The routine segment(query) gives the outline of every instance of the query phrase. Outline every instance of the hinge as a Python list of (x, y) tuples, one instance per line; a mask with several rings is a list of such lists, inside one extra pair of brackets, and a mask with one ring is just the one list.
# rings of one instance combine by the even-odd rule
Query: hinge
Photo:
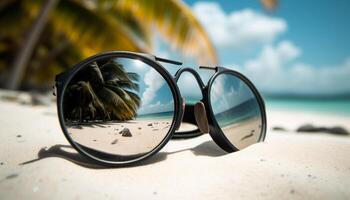
[(53, 85), (52, 89), (53, 87), (53, 94), (52, 92), (53, 96), (56, 96), (57, 94), (57, 89), (56, 85), (57, 84)]

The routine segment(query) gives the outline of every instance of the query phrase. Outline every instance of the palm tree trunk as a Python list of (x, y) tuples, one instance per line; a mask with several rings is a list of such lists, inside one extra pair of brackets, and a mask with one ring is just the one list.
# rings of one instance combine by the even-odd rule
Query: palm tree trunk
[(15, 90), (13, 89), (18, 89), (24, 74), (27, 65), (31, 55), (32, 55), (35, 46), (37, 42), (48, 19), (50, 13), (54, 8), (57, 4), (59, 0), (45, 0), (39, 14), (37, 18), (33, 24), (27, 36), (26, 36), (22, 45), (12, 64), (10, 73), (9, 78), (4, 88)]
[(41, 61), (39, 65), (33, 72), (33, 74), (35, 74), (39, 71), (50, 65), (53, 60), (57, 58), (57, 56), (58, 56), (65, 50), (69, 43), (67, 39), (63, 38), (64, 39), (61, 39), (60, 43), (55, 46)]

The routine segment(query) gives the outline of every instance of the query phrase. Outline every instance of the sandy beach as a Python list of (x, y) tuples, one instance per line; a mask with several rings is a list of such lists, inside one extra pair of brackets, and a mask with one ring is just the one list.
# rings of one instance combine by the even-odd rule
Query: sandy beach
[(242, 149), (259, 140), (261, 131), (261, 119), (259, 118), (251, 118), (235, 124), (227, 126), (222, 128), (223, 132), (229, 141), (233, 142), (236, 148), (241, 149)]
[[(83, 146), (102, 152), (115, 155), (123, 155), (128, 156), (147, 153), (153, 149), (164, 139), (170, 128), (172, 121), (171, 119), (167, 120), (148, 120), (132, 120), (125, 122), (121, 122), (91, 123), (87, 125), (70, 125), (67, 129), (74, 141)], [(121, 134), (123, 130), (129, 130), (131, 134), (128, 136), (124, 136)]]
[[(274, 110), (267, 110), (268, 128), (266, 141), (249, 147), (241, 151), (230, 154), (225, 153), (213, 142), (208, 134), (196, 138), (184, 140), (172, 140), (155, 156), (143, 163), (136, 166), (121, 168), (105, 168), (94, 164), (79, 155), (69, 145), (61, 131), (56, 114), (55, 104), (44, 106), (33, 106), (5, 100), (0, 100), (0, 137), (1, 141), (0, 152), (0, 199), (140, 199), (295, 199), (350, 199), (350, 136), (339, 136), (323, 133), (296, 133), (295, 130), (301, 125), (308, 123), (325, 126), (333, 126), (338, 125), (350, 130), (350, 117), (292, 111)], [(284, 127), (287, 131), (275, 131), (271, 129), (276, 126)], [(105, 141), (111, 144), (111, 139)], [(121, 136), (110, 133), (114, 136)]]

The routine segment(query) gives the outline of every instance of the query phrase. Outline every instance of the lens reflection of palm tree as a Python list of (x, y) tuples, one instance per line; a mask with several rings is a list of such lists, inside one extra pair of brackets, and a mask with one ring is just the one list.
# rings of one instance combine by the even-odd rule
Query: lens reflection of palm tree
[(140, 103), (140, 98), (136, 92), (139, 90), (138, 80), (139, 78), (138, 74), (126, 72), (122, 65), (114, 61), (109, 61), (104, 63), (100, 63), (94, 62), (90, 64), (78, 73), (67, 88), (64, 103), (65, 103), (64, 107), (66, 115), (66, 119), (83, 121), (82, 119), (107, 121), (108, 120), (126, 120), (134, 118)]

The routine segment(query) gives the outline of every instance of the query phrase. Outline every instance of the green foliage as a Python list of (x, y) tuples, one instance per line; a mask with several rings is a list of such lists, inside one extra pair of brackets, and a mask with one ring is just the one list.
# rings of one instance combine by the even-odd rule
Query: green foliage
[[(146, 52), (152, 50), (152, 39), (155, 27), (170, 44), (178, 48), (188, 55), (192, 55), (206, 63), (216, 63), (215, 51), (207, 35), (188, 7), (178, 0), (131, 0), (127, 1), (119, 0), (114, 1), (74, 0), (61, 0), (52, 12), (38, 43), (27, 66), (25, 76), (22, 85), (49, 87), (52, 83), (54, 75), (71, 67), (84, 58), (103, 51), (116, 50)], [(2, 0), (0, 4), (0, 26), (3, 27), (0, 32), (0, 82), (4, 83), (15, 55), (21, 47), (24, 37), (37, 17), (44, 0), (25, 1), (21, 0)]]
[(138, 82), (139, 76), (133, 73), (127, 73), (124, 69), (122, 65), (114, 61), (109, 61), (106, 63), (97, 63), (95, 62), (88, 65), (82, 70), (75, 75), (67, 87), (64, 98), (64, 110), (65, 118), (69, 120), (77, 120), (82, 121), (82, 119), (89, 120), (125, 120), (132, 119), (136, 114), (141, 102), (140, 98), (137, 94), (139, 86)]

